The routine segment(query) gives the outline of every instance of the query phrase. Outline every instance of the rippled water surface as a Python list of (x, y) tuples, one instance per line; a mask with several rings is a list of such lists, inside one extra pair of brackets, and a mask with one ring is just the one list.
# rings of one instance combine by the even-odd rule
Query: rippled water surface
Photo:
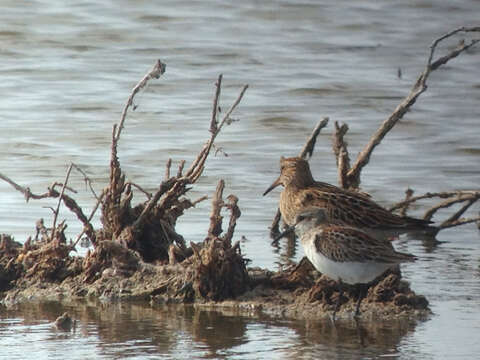
[[(222, 109), (227, 108), (245, 83), (250, 86), (234, 117), (240, 120), (225, 128), (217, 142), (228, 155), (209, 158), (204, 176), (192, 191), (192, 199), (213, 192), (219, 177), (226, 179), (226, 192), (238, 195), (242, 212), (236, 231), (244, 252), (254, 265), (275, 268), (286, 259), (298, 260), (304, 253), (281, 242), (280, 248), (271, 248), (268, 230), (278, 199), (278, 190), (265, 198), (260, 195), (278, 175), (278, 157), (297, 154), (314, 125), (324, 116), (350, 125), (347, 141), (353, 158), (382, 120), (386, 118), (407, 93), (425, 64), (428, 47), (434, 38), (460, 25), (478, 25), (479, 4), (475, 0), (386, 2), (314, 1), (120, 1), (82, 2), (5, 0), (0, 5), (0, 172), (40, 194), (54, 181), (62, 181), (70, 161), (78, 164), (94, 179), (97, 192), (107, 183), (111, 131), (133, 86), (159, 58), (167, 64), (167, 72), (136, 98), (137, 110), (129, 114), (119, 147), (121, 165), (131, 180), (153, 191), (162, 179), (167, 158), (191, 161), (207, 139), (215, 79), (223, 72)], [(176, 309), (152, 309), (135, 305), (47, 304), (0, 310), (0, 358), (146, 358), (162, 357), (239, 358), (372, 358), (385, 356), (404, 358), (471, 358), (480, 352), (480, 242), (478, 229), (473, 225), (441, 232), (436, 247), (415, 239), (400, 238), (396, 247), (416, 254), (421, 260), (404, 268), (404, 274), (416, 292), (427, 295), (435, 315), (421, 323), (339, 324), (267, 320), (235, 314)], [(362, 176), (362, 187), (385, 206), (401, 199), (409, 185), (418, 193), (456, 189), (479, 189), (480, 50), (473, 49), (431, 75), (428, 90), (376, 150)], [(37, 218), (51, 219), (52, 201), (28, 202), (7, 183), (0, 182), (0, 231), (23, 241), (33, 233)], [(311, 164), (316, 179), (336, 183), (335, 161), (330, 150), (332, 124), (320, 134)], [(201, 241), (207, 230), (210, 204), (207, 200), (182, 217), (178, 230), (189, 240)], [(75, 333), (67, 334), (53, 331), (50, 324), (63, 310), (62, 305), (78, 319)], [(88, 210), (95, 202), (77, 174), (70, 181), (78, 191), (77, 201)], [(82, 229), (72, 216), (62, 209), (71, 238)], [(412, 212), (421, 216), (428, 203)], [(459, 37), (446, 46), (452, 49)]]

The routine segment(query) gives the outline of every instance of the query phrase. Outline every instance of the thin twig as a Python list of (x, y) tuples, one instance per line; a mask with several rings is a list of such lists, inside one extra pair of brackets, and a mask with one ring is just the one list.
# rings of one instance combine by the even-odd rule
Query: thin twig
[(465, 219), (461, 219), (445, 224), (442, 223), (438, 228), (439, 231), (444, 229), (463, 225), (480, 221), (480, 216), (478, 217)]
[[(105, 190), (103, 190), (99, 197), (98, 196), (97, 201), (88, 218), (88, 223), (90, 224), (93, 217), (103, 199), (105, 195)], [(71, 246), (72, 249), (74, 249), (83, 236), (89, 229), (89, 227), (84, 224), (84, 226), (81, 232)], [(96, 242), (91, 240), (93, 245), (95, 246)]]
[[(24, 194), (27, 203), (31, 199), (37, 200), (47, 198), (55, 198), (59, 196), (59, 192), (54, 189), (58, 186), (63, 186), (63, 184), (55, 182), (48, 188), (48, 192), (41, 194), (36, 194), (32, 193), (29, 187), (24, 187), (18, 184), (5, 175), (0, 173), (0, 179), (1, 179), (8, 183), (18, 191)], [(65, 188), (72, 192), (76, 193), (76, 191), (70, 187), (66, 186)]]
[[(210, 126), (210, 130), (215, 129), (215, 132), (212, 133), (210, 139), (204, 146), (197, 157), (192, 164), (185, 174), (185, 175), (192, 183), (196, 181), (200, 176), (203, 171), (205, 162), (212, 147), (215, 139), (224, 125), (227, 121), (232, 113), (238, 105), (243, 97), (249, 85), (245, 85), (240, 92), (240, 93), (235, 101), (227, 112), (223, 117), (219, 125), (216, 125), (216, 119), (212, 114), (212, 118)], [(220, 93), (218, 89), (220, 87), (222, 79), (222, 75), (220, 75), (216, 83), (216, 87), (217, 87), (214, 100), (214, 104), (218, 104)]]
[(455, 204), (466, 201), (469, 201), (473, 199), (478, 200), (480, 197), (480, 191), (478, 194), (474, 195), (460, 195), (452, 199), (449, 199), (442, 202), (436, 205), (431, 207), (424, 215), (423, 218), (426, 220), (430, 220), (437, 211), (444, 208), (447, 208)]
[(56, 227), (56, 223), (59, 212), (60, 205), (62, 201), (67, 183), (73, 166), (73, 164), (70, 164), (67, 171), (64, 183), (62, 187), (57, 205), (57, 206), (54, 212), (53, 224), (52, 227), (51, 240), (54, 240), (55, 238)]
[(208, 196), (205, 195), (197, 199), (192, 202), (192, 206), (194, 207), (199, 203), (203, 201), (208, 199)]
[(133, 105), (133, 100), (136, 94), (147, 85), (148, 81), (154, 78), (157, 79), (164, 73), (167, 65), (163, 63), (159, 60), (157, 60), (153, 67), (137, 84), (133, 89), (122, 112), (121, 117), (120, 123), (116, 132), (114, 136), (115, 142), (119, 142), (121, 132), (123, 128), (127, 113), (129, 107)]
[(439, 197), (437, 198), (445, 199), (453, 197), (464, 197), (468, 200), (468, 196), (476, 197), (480, 195), (480, 191), (470, 190), (464, 190), (462, 191), (440, 192), (432, 193), (428, 192), (422, 195), (409, 197), (409, 198), (396, 204), (389, 208), (389, 211), (395, 211), (420, 200)]
[(440, 227), (453, 223), (457, 222), (460, 218), (477, 200), (478, 199), (472, 198), (474, 199), (467, 200), (465, 204), (456, 212), (454, 214), (444, 221), (441, 223)]
[(91, 180), (83, 170), (77, 165), (73, 163), (72, 162), (73, 167), (79, 172), (82, 174), (84, 178), (84, 182), (88, 185), (92, 193), (97, 200), (98, 200), (98, 197), (94, 189), (93, 190), (92, 182)]

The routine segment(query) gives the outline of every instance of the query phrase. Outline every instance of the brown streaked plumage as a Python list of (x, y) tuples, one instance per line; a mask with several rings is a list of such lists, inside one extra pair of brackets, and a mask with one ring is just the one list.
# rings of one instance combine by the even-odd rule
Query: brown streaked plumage
[(339, 225), (345, 225), (368, 231), (370, 235), (383, 239), (411, 231), (427, 229), (429, 221), (407, 217), (399, 216), (390, 212), (373, 201), (367, 196), (353, 191), (349, 191), (327, 183), (315, 181), (312, 176), (308, 162), (299, 157), (287, 158), (282, 157), (280, 161), (281, 173), (278, 179), (265, 191), (264, 196), (278, 185), (283, 185), (284, 189), (280, 196), (279, 206), (283, 221), (288, 225), (293, 225), (297, 214), (307, 208), (317, 207), (325, 209), (328, 223)]
[[(351, 285), (364, 286), (364, 292), (359, 294), (355, 315), (358, 315), (360, 304), (364, 294), (365, 288), (370, 283), (389, 269), (394, 267), (401, 263), (414, 261), (416, 257), (410, 254), (398, 252), (393, 248), (392, 243), (372, 237), (364, 232), (352, 227), (328, 224), (326, 209), (316, 208), (311, 208), (297, 215), (295, 219), (295, 230), (303, 247), (306, 256), (318, 271), (334, 280)], [(339, 303), (338, 302), (334, 314), (338, 311)]]

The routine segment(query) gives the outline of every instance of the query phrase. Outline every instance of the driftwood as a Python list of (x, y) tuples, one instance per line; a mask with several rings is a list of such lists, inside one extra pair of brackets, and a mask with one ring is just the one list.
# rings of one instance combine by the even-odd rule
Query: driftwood
[(183, 172), (185, 161), (180, 162), (176, 176), (171, 176), (171, 158), (166, 162), (165, 178), (161, 183), (157, 191), (152, 195), (147, 195), (148, 199), (145, 203), (132, 207), (131, 202), (133, 194), (132, 187), (141, 188), (140, 186), (125, 181), (125, 176), (122, 172), (117, 154), (117, 146), (125, 120), (126, 109), (132, 104), (135, 93), (141, 88), (145, 86), (148, 80), (158, 77), (165, 67), (159, 61), (153, 70), (139, 82), (128, 99), (119, 127), (114, 125), (112, 135), (110, 170), (110, 183), (105, 192), (105, 197), (102, 203), (102, 222), (103, 226), (102, 239), (114, 239), (122, 244), (127, 248), (138, 252), (143, 260), (149, 262), (169, 260), (170, 246), (175, 243), (178, 252), (186, 251), (186, 245), (183, 237), (175, 232), (175, 225), (178, 217), (186, 210), (205, 198), (193, 202), (183, 197), (189, 189), (189, 186), (195, 183), (202, 174), (206, 161), (214, 144), (215, 139), (241, 100), (247, 88), (245, 85), (236, 100), (220, 121), (218, 121), (218, 105), (221, 91), (222, 75), (218, 77), (210, 126), (210, 138), (201, 150), (187, 171)]

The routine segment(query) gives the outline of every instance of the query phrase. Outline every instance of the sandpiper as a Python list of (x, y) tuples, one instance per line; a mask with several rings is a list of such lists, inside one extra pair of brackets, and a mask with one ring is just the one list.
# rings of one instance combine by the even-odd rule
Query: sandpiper
[(284, 189), (280, 196), (279, 206), (283, 221), (288, 225), (292, 226), (297, 214), (307, 208), (317, 207), (325, 210), (328, 222), (332, 224), (351, 226), (366, 231), (371, 235), (379, 239), (393, 238), (405, 232), (427, 230), (430, 222), (425, 220), (396, 215), (376, 203), (366, 195), (353, 191), (346, 190), (330, 184), (314, 180), (307, 161), (298, 157), (286, 158), (282, 157), (280, 161), (281, 173), (278, 179), (265, 191), (264, 196), (279, 185), (283, 185)]
[[(318, 271), (334, 280), (339, 282), (341, 290), (342, 284), (357, 285), (360, 289), (356, 306), (355, 317), (359, 314), (360, 304), (370, 283), (389, 269), (395, 267), (402, 262), (411, 262), (417, 259), (413, 255), (396, 251), (393, 247), (391, 242), (380, 240), (370, 236), (366, 233), (352, 227), (328, 224), (328, 218), (326, 210), (321, 208), (310, 208), (297, 215), (295, 221), (295, 232), (299, 237), (306, 256)], [(340, 305), (340, 293), (334, 313), (334, 317)]]

